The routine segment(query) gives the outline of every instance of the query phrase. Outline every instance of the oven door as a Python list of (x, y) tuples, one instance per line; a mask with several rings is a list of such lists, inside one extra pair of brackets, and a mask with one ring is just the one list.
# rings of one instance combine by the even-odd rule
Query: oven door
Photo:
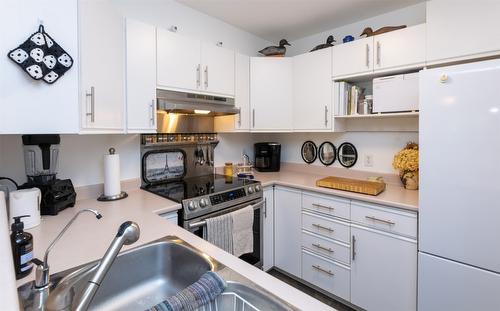
[(205, 229), (205, 225), (203, 223), (206, 219), (232, 212), (250, 205), (254, 206), (253, 238), (254, 251), (252, 253), (244, 254), (239, 258), (257, 267), (262, 268), (262, 261), (263, 241), (262, 230), (263, 226), (262, 207), (265, 202), (263, 198), (261, 198), (250, 201), (219, 211), (193, 219), (186, 221), (184, 221), (182, 226), (187, 230), (203, 239), (203, 232)]

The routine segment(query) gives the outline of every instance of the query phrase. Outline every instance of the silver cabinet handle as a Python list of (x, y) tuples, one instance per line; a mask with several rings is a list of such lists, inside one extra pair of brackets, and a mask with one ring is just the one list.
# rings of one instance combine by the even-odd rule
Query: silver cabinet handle
[(264, 202), (263, 207), (264, 207), (263, 211), (264, 215), (264, 218), (267, 218), (267, 199), (264, 198)]
[(334, 276), (334, 274), (329, 270), (327, 270), (318, 265), (312, 265), (313, 268), (321, 272), (328, 274), (330, 276)]
[(255, 128), (255, 109), (252, 109), (252, 127)]
[(90, 116), (92, 124), (93, 123), (95, 122), (95, 88), (92, 86), (90, 89), (90, 93), (85, 93), (86, 97), (90, 97), (90, 103), (91, 105), (90, 110), (91, 111), (86, 113), (86, 116)]
[(334, 232), (334, 229), (320, 225), (321, 224), (315, 224), (313, 223), (312, 225), (317, 228), (320, 229), (322, 229), (330, 232)]
[(332, 207), (326, 206), (321, 204), (315, 203), (311, 204), (316, 207), (326, 209), (330, 211), (332, 211), (335, 209)]
[(379, 41), (378, 40), (376, 45), (377, 53), (377, 65), (379, 65), (380, 67), (381, 57), (381, 45)]
[(154, 125), (155, 123), (155, 112), (154, 114), (155, 110), (155, 102), (154, 98), (151, 102), (150, 106), (151, 114), (150, 121), (151, 125)]
[(366, 44), (366, 67), (368, 67), (369, 69), (370, 63), (369, 55), (370, 49), (369, 44)]
[(352, 261), (354, 261), (356, 256), (356, 248), (355, 250), (356, 243), (356, 239), (354, 235), (352, 235)]
[(329, 126), (328, 125), (328, 108), (325, 104), (324, 110), (325, 118), (325, 127)]
[(205, 89), (207, 89), (209, 84), (208, 83), (208, 66), (209, 65), (205, 66), (205, 70), (204, 71), (205, 75), (205, 79), (204, 83), (205, 85)]
[(334, 253), (334, 251), (330, 248), (325, 247), (319, 244), (320, 243), (316, 244), (314, 243), (311, 245), (319, 249), (326, 251), (330, 253)]
[(394, 222), (390, 220), (386, 220), (382, 219), (372, 216), (365, 216), (365, 218), (370, 220), (383, 223), (389, 225), (395, 225), (395, 222)]
[(199, 88), (201, 83), (201, 64), (198, 64), (196, 70), (196, 84), (197, 88)]
[(240, 109), (240, 112), (238, 114), (238, 127), (241, 127), (242, 122), (241, 111)]

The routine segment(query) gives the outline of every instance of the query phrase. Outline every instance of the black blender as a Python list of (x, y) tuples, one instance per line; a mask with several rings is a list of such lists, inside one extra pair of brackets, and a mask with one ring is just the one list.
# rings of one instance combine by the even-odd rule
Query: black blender
[(76, 199), (76, 193), (70, 179), (61, 180), (56, 178), (58, 167), (60, 136), (53, 134), (45, 134), (41, 135), (22, 135), (24, 155), (25, 169), (27, 177), (27, 183), (21, 186), (20, 189), (36, 187), (40, 189), (42, 196), (40, 207), (41, 215), (57, 215), (58, 212), (68, 207), (73, 207)]

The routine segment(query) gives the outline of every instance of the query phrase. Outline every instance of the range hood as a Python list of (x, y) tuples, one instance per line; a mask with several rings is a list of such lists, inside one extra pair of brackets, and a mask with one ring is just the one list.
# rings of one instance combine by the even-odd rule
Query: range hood
[(173, 113), (185, 115), (196, 115), (215, 116), (232, 115), (237, 114), (241, 111), (235, 107), (234, 100), (233, 98), (215, 96), (181, 92), (161, 90), (157, 89), (158, 110), (164, 111), (168, 113)]

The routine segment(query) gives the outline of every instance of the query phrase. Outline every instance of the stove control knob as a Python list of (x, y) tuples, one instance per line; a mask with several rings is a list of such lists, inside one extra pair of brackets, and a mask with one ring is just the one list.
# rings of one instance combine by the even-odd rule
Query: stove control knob
[(191, 211), (195, 210), (196, 208), (195, 202), (193, 201), (189, 201), (188, 204), (188, 209)]
[(248, 192), (249, 194), (253, 194), (255, 191), (253, 186), (249, 186), (248, 188)]
[(206, 198), (202, 198), (199, 203), (200, 207), (203, 208), (207, 206), (208, 204), (208, 200)]
[(261, 185), (257, 184), (256, 186), (255, 184), (255, 190), (256, 192), (260, 192), (261, 190)]

